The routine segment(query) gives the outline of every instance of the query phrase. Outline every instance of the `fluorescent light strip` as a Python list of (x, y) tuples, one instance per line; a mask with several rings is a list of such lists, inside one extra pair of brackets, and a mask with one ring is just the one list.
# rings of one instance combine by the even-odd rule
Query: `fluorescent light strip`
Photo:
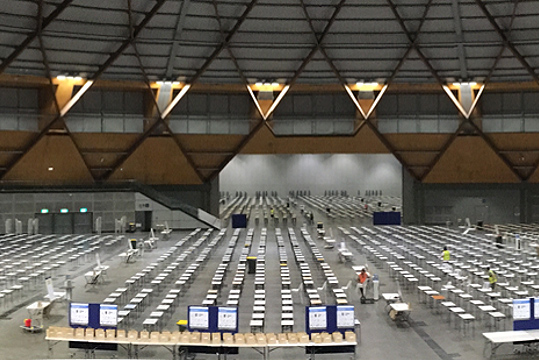
[(190, 89), (191, 85), (185, 85), (176, 96), (172, 101), (165, 109), (161, 114), (162, 119), (166, 118), (182, 98), (188, 91)]
[(447, 94), (451, 100), (464, 117), (467, 119), (469, 118), (469, 115), (464, 109), (460, 103), (455, 97), (451, 90), (445, 85), (443, 85), (443, 89)]
[(80, 99), (88, 89), (92, 86), (93, 82), (92, 80), (88, 80), (71, 99), (67, 102), (65, 106), (61, 109), (60, 114), (61, 117), (64, 117), (67, 113)]
[(354, 93), (352, 91), (348, 86), (349, 85), (344, 85), (345, 89), (350, 97), (354, 103), (356, 107), (360, 112), (364, 119), (365, 121), (367, 118), (367, 117), (365, 113), (361, 107), (358, 101), (355, 97)]
[(484, 83), (480, 89), (469, 110), (470, 111), (465, 110), (449, 88), (445, 85), (443, 87), (444, 90), (458, 109), (461, 113), (466, 119), (469, 119), (478, 102), (479, 99), (485, 87)]
[(281, 101), (289, 89), (290, 87), (290, 85), (286, 85), (281, 91), (278, 96), (272, 104), (265, 117), (266, 120), (269, 116), (270, 116)]
[(386, 85), (384, 85), (380, 92), (371, 106), (367, 114), (366, 113), (366, 118), (367, 120), (375, 109), (377, 105), (381, 99), (388, 87), (387, 83)]
[(260, 114), (265, 121), (267, 118), (263, 112), (252, 90), (249, 85), (246, 85), (247, 88), (249, 93), (255, 104)]
[(468, 117), (471, 116), (471, 115), (477, 104), (479, 99), (482, 94), (483, 91), (485, 87), (485, 85), (483, 84), (477, 94), (477, 95), (474, 100), (468, 113)]

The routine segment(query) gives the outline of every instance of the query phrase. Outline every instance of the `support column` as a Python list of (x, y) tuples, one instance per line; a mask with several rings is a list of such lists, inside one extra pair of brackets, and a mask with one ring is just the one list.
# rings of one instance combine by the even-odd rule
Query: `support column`
[(410, 225), (419, 224), (419, 199), (417, 198), (418, 194), (417, 188), (420, 183), (416, 179), (412, 177), (410, 173), (403, 167), (402, 170), (402, 208), (403, 224)]
[(208, 184), (207, 197), (208, 197), (207, 204), (207, 208), (204, 210), (219, 218), (220, 197), (219, 176), (215, 176), (214, 179), (210, 180), (207, 184)]
[(531, 222), (531, 218), (530, 209), (531, 207), (529, 201), (529, 189), (526, 183), (520, 185), (520, 222), (523, 223), (527, 223)]

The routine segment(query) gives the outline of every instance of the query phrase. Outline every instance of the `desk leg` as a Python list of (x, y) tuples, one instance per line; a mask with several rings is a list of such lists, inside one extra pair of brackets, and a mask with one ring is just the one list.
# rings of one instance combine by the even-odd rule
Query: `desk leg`
[[(485, 345), (483, 351), (483, 355), (485, 359), (490, 359), (493, 353), (493, 345), (495, 344), (490, 343), (489, 340), (485, 340)], [(488, 350), (489, 346), (490, 344), (490, 351)]]

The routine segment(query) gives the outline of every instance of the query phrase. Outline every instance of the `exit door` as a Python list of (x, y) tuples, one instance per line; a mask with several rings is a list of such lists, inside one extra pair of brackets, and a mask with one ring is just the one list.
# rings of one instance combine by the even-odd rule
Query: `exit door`
[(136, 211), (135, 214), (135, 221), (137, 224), (141, 224), (140, 230), (144, 232), (149, 232), (151, 228), (152, 224), (152, 211)]

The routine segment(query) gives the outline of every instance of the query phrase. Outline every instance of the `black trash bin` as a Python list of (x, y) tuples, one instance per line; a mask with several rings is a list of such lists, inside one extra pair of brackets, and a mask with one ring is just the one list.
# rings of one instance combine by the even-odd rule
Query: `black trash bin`
[(250, 274), (254, 274), (256, 271), (256, 265), (257, 257), (253, 256), (249, 256), (248, 258), (247, 256), (248, 272)]

